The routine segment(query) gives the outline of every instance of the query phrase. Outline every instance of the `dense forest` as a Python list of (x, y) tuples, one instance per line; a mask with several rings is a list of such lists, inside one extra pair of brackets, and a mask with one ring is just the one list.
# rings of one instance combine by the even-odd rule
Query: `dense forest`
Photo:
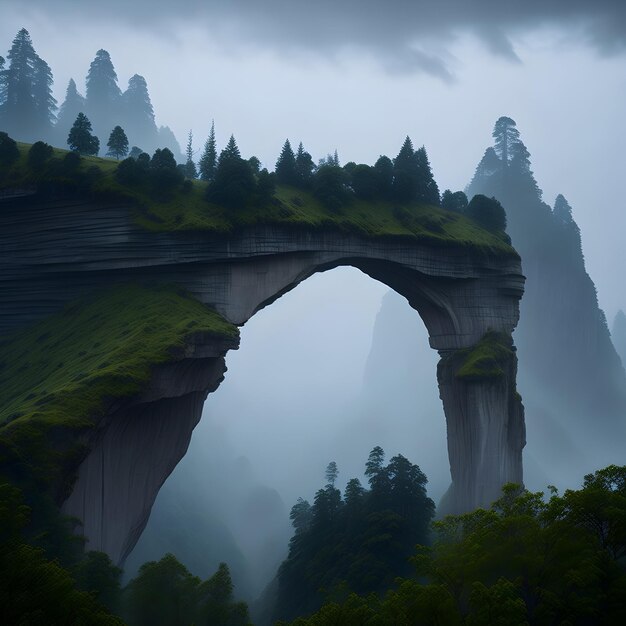
[(89, 119), (101, 147), (105, 147), (112, 131), (117, 126), (124, 128), (131, 146), (139, 146), (150, 153), (159, 147), (168, 147), (178, 159), (182, 159), (180, 147), (171, 130), (166, 126), (157, 127), (153, 108), (145, 78), (138, 74), (132, 76), (125, 91), (120, 90), (115, 69), (109, 54), (105, 49), (99, 49), (86, 74), (86, 89), (84, 97), (79, 91), (74, 78), (69, 81), (63, 103), (59, 106), (53, 95), (53, 74), (49, 65), (36, 52), (27, 29), (21, 29), (17, 34), (5, 59), (0, 55), (0, 129), (6, 131), (20, 141), (31, 143), (42, 140), (59, 147), (66, 147), (69, 132), (79, 113), (83, 113)]

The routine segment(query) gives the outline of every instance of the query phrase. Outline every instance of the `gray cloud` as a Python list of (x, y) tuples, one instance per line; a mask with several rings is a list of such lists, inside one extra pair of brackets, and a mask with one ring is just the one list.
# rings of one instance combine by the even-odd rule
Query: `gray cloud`
[[(158, 28), (160, 34), (173, 24), (204, 24), (208, 33), (218, 37), (232, 37), (236, 41), (245, 41), (285, 54), (294, 49), (331, 56), (347, 48), (369, 53), (392, 71), (420, 71), (449, 80), (453, 77), (444, 51), (457, 35), (470, 34), (481, 40), (489, 51), (511, 61), (520, 62), (510, 39), (544, 25), (579, 29), (581, 38), (604, 54), (621, 53), (626, 46), (626, 4), (620, 0), (293, 0), (181, 0), (109, 0), (105, 3), (79, 0), (30, 0), (28, 8), (52, 17), (57, 14), (87, 20), (103, 18), (145, 29)], [(22, 0), (4, 0), (5, 7), (24, 8)]]

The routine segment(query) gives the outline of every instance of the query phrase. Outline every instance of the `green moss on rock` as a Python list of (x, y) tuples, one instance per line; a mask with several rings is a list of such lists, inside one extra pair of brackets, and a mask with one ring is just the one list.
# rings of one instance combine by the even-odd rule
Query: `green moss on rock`
[(456, 372), (456, 377), (469, 382), (473, 381), (496, 380), (502, 379), (505, 375), (505, 371), (514, 353), (512, 347), (512, 340), (505, 334), (492, 331), (485, 334), (481, 340), (472, 347), (455, 352), (455, 356), (458, 360), (458, 368)]

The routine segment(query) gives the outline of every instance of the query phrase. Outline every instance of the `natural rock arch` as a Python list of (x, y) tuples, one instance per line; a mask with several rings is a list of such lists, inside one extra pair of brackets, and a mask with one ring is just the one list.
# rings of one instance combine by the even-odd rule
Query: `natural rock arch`
[[(28, 245), (35, 252), (21, 263), (12, 261), (5, 275), (4, 312), (0, 314), (0, 330), (5, 330), (19, 319), (41, 317), (88, 289), (123, 281), (179, 284), (237, 326), (313, 274), (343, 265), (357, 268), (404, 296), (426, 324), (431, 347), (442, 356), (436, 373), (446, 416), (452, 483), (444, 502), (447, 511), (465, 511), (492, 501), (506, 482), (522, 483), (522, 449), (525, 443), (523, 408), (515, 387), (517, 363), (511, 337), (518, 320), (523, 284), (519, 257), (498, 250), (402, 237), (370, 237), (333, 230), (260, 226), (241, 230), (226, 237), (198, 232), (180, 234), (147, 232), (134, 224), (127, 208), (66, 203), (55, 209), (55, 220), (63, 220), (64, 232), (51, 237), (43, 206), (25, 210), (42, 211), (29, 222)], [(139, 396), (121, 403), (101, 421), (88, 442), (89, 453), (81, 463), (71, 495), (62, 505), (63, 512), (81, 519), (89, 548), (107, 552), (117, 562), (122, 562), (133, 547), (145, 525), (158, 490), (186, 450), (208, 393), (217, 388), (225, 370), (224, 353), (237, 347), (236, 342), (197, 336), (179, 359), (154, 368), (150, 383)], [(496, 371), (486, 375), (460, 375), (461, 368), (489, 333), (498, 334)]]

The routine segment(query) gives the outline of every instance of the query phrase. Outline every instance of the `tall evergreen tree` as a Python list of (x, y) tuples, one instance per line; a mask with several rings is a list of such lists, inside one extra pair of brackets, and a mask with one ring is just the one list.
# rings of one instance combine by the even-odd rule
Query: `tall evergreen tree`
[(128, 154), (129, 142), (127, 137), (122, 127), (118, 125), (111, 131), (107, 145), (108, 149), (107, 155), (119, 160)]
[(230, 160), (240, 159), (241, 155), (235, 139), (232, 134), (226, 146), (220, 154), (218, 165), (220, 165)]
[(251, 166), (246, 160), (242, 159), (234, 137), (231, 135), (229, 142), (220, 154), (214, 180), (207, 189), (207, 198), (211, 201), (216, 202), (230, 208), (243, 208), (250, 202), (256, 189), (256, 184)]
[(496, 121), (492, 135), (496, 141), (494, 147), (497, 155), (503, 163), (504, 167), (508, 167), (514, 155), (514, 147), (519, 140), (519, 131), (517, 130), (515, 121), (508, 117), (503, 116)]
[(411, 139), (407, 136), (397, 156), (394, 160), (393, 194), (396, 200), (402, 202), (408, 202), (415, 199), (417, 192), (419, 173), (415, 153)]
[(193, 134), (191, 129), (188, 135), (188, 142), (186, 148), (186, 162), (184, 166), (184, 172), (186, 177), (190, 179), (196, 179), (198, 175), (195, 163), (193, 159)]
[(37, 107), (33, 92), (38, 58), (33, 47), (32, 41), (27, 30), (22, 28), (17, 34), (8, 53), (9, 67), (5, 72), (5, 99), (0, 111), (0, 119), (4, 128), (10, 132), (19, 140), (34, 140), (33, 129), (36, 124), (37, 117)]
[(337, 463), (333, 461), (328, 464), (325, 474), (326, 478), (328, 484), (334, 486), (338, 476), (338, 470)]
[(388, 199), (390, 198), (393, 192), (393, 188), (394, 168), (393, 163), (389, 157), (381, 155), (376, 162), (374, 166), (377, 182), (377, 186), (381, 197)]
[(502, 163), (493, 147), (488, 147), (476, 168), (474, 176), (467, 189), (475, 193), (480, 192), (488, 180), (494, 186), (499, 186), (502, 180), (498, 176), (501, 172), (503, 167)]
[(50, 67), (44, 60), (37, 56), (34, 65), (33, 88), (33, 95), (36, 115), (35, 128), (39, 137), (50, 137), (53, 125), (56, 120), (57, 101), (52, 94), (53, 77)]
[(158, 142), (158, 133), (155, 121), (154, 112), (145, 78), (141, 75), (135, 74), (129, 79), (128, 86), (122, 97), (122, 115), (127, 133), (132, 144), (142, 146), (146, 150), (150, 151), (157, 148)]
[(424, 203), (434, 205), (439, 205), (440, 201), (439, 188), (433, 176), (430, 164), (426, 150), (423, 145), (416, 151), (414, 156), (417, 170), (417, 200)]
[(97, 155), (100, 143), (98, 138), (92, 134), (92, 126), (90, 121), (81, 111), (78, 115), (69, 133), (67, 143), (71, 150), (76, 152), (81, 155)]
[(304, 148), (302, 142), (300, 142), (298, 148), (295, 158), (295, 167), (298, 184), (306, 187), (309, 185), (315, 168), (313, 160), (310, 154)]
[(296, 159), (292, 148), (289, 139), (287, 139), (284, 144), (275, 166), (276, 180), (280, 184), (294, 185), (298, 183), (298, 176), (296, 166)]
[(109, 54), (106, 50), (100, 48), (90, 66), (86, 80), (86, 112), (93, 121), (94, 129), (98, 135), (104, 134), (117, 123), (120, 113), (121, 91), (118, 85), (116, 73)]
[(66, 91), (65, 99), (60, 108), (56, 126), (59, 136), (65, 138), (77, 116), (81, 112), (86, 110), (85, 98), (78, 92), (74, 79), (70, 79)]
[(208, 137), (205, 143), (204, 150), (199, 162), (200, 178), (205, 181), (210, 182), (214, 179), (217, 162), (217, 151), (214, 121), (212, 121), (210, 132)]

